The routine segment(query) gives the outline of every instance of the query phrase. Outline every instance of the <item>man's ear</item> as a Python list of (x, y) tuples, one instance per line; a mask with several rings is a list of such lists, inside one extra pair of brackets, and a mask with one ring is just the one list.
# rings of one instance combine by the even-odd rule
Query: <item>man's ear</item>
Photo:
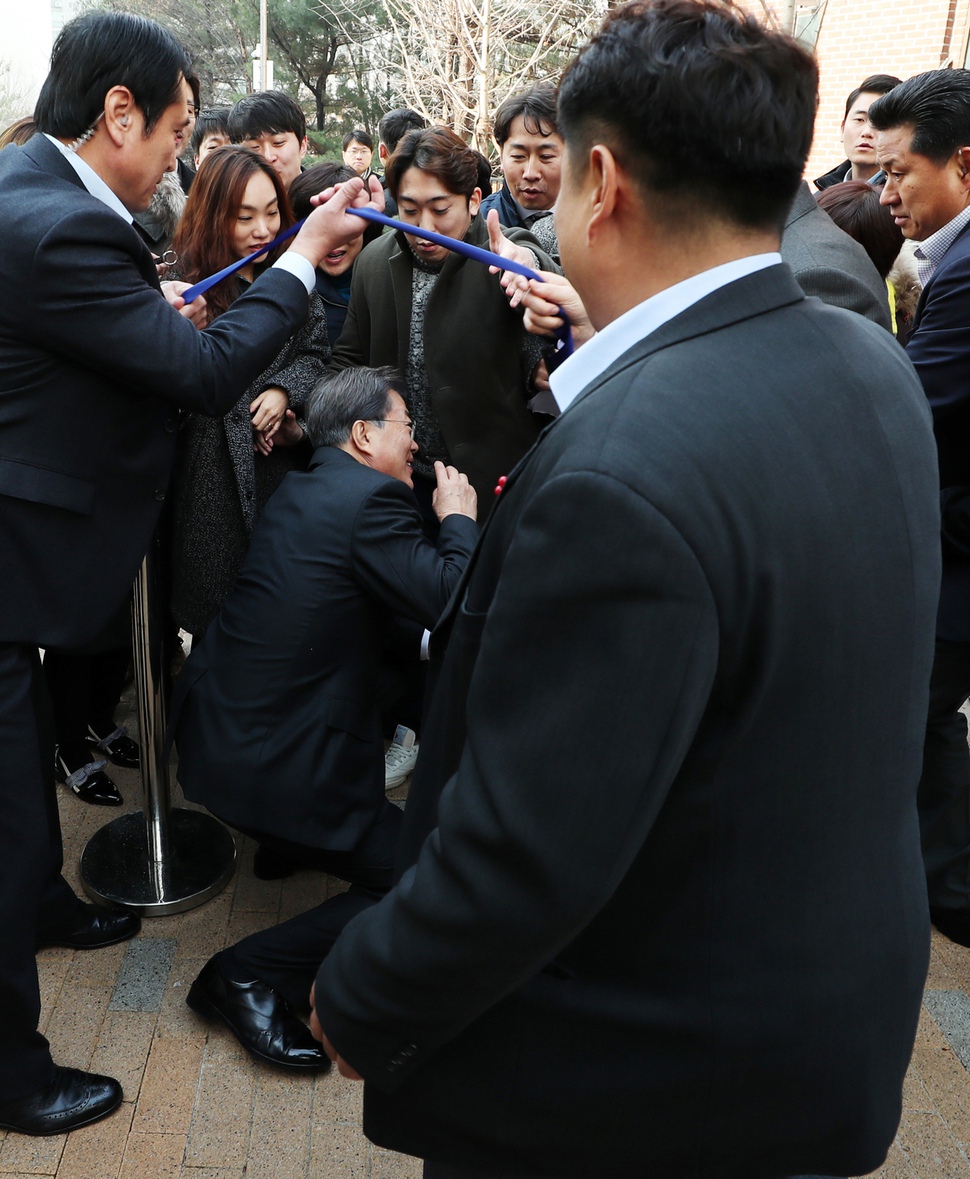
[(592, 241), (609, 224), (616, 210), (618, 193), (621, 181), (617, 162), (610, 149), (606, 145), (596, 144), (590, 150), (587, 166), (587, 176), (585, 182), (588, 199), (589, 220), (587, 230), (587, 240)]
[(116, 146), (122, 146), (135, 130), (135, 122), (134, 115), (136, 106), (132, 92), (125, 86), (118, 85), (112, 87), (105, 96), (104, 109), (104, 124), (109, 137)]
[(371, 431), (374, 424), (362, 420), (358, 420), (353, 423), (351, 430), (350, 440), (356, 449), (363, 454), (370, 455), (373, 450)]
[(300, 144), (300, 158), (302, 159), (307, 154), (308, 148), (308, 140), (306, 136), (304, 136)]
[(378, 146), (378, 156), (381, 163), (385, 164), (388, 159), (390, 154), (384, 143), (380, 142)]
[(963, 186), (966, 191), (970, 191), (970, 147), (966, 146), (957, 149), (958, 164), (960, 171), (960, 179)]

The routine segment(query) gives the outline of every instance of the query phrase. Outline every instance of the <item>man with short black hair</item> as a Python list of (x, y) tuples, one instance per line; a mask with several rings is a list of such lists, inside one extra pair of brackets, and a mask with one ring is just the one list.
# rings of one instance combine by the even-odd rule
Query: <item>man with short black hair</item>
[(413, 130), (424, 130), (428, 125), (427, 120), (416, 111), (410, 108), (397, 108), (383, 115), (378, 127), (379, 141), (379, 158), (383, 166), (404, 135)]
[(228, 130), (229, 107), (210, 107), (200, 111), (195, 124), (189, 146), (195, 167), (197, 170), (205, 156), (218, 147), (228, 145), (230, 141)]
[(868, 111), (873, 102), (900, 84), (900, 78), (886, 74), (875, 74), (867, 78), (850, 93), (846, 101), (844, 117), (840, 129), (843, 145), (848, 157), (842, 163), (814, 181), (816, 188), (820, 190), (848, 180), (860, 180), (871, 182), (882, 173), (876, 160), (875, 131), (868, 118)]
[(292, 246), (212, 328), (199, 332), (193, 321), (205, 321), (205, 299), (183, 305), (184, 282), (161, 289), (151, 253), (132, 227), (132, 215), (147, 208), (161, 176), (172, 169), (190, 123), (189, 57), (174, 37), (155, 22), (127, 14), (92, 11), (65, 25), (54, 46), (50, 71), (35, 108), (37, 132), (25, 146), (0, 152), (0, 209), (5, 233), (0, 282), (11, 295), (0, 303), (0, 616), (0, 740), (9, 762), (0, 782), (0, 1012), (0, 1129), (40, 1135), (69, 1131), (110, 1113), (123, 1099), (116, 1080), (53, 1065), (48, 1043), (36, 1030), (40, 1009), (35, 953), (40, 944), (92, 949), (123, 940), (138, 931), (138, 918), (80, 903), (60, 874), (62, 851), (53, 778), (53, 746), (37, 648), (76, 649), (91, 640), (122, 607), (161, 511), (173, 462), (179, 406), (220, 417), (306, 319), (315, 266), (330, 250), (360, 234), (359, 220), (343, 212), (351, 201), (365, 201), (360, 181), (350, 181), (308, 219)]
[(361, 367), (325, 376), (307, 399), (306, 429), (315, 451), (308, 471), (288, 474), (259, 519), (246, 560), (219, 615), (179, 676), (175, 706), (180, 781), (187, 797), (260, 841), (253, 868), (265, 879), (290, 874), (296, 866), (317, 868), (350, 883), (350, 889), (290, 921), (248, 937), (209, 960), (186, 999), (202, 1015), (221, 1019), (255, 1057), (293, 1071), (320, 1071), (330, 1064), (295, 1013), (305, 1009), (315, 971), (345, 924), (389, 889), (402, 813), (385, 795), (381, 710), (401, 678), (385, 662), (391, 637), (410, 668), (418, 667), (422, 629), (436, 623), (477, 541), (475, 493), (456, 469), (436, 464), (435, 511), (441, 527), (436, 547), (425, 538), (411, 484), (415, 443), (397, 372)]
[(960, 710), (970, 693), (970, 475), (970, 211), (970, 70), (928, 71), (907, 80), (873, 105), (868, 114), (876, 133), (877, 160), (888, 176), (881, 198), (906, 238), (918, 243), (915, 255), (922, 292), (905, 350), (917, 371), (932, 412), (939, 463), (943, 567), (935, 652), (919, 796), (920, 823), (931, 918), (942, 934), (962, 945), (970, 945), (970, 755), (967, 744), (967, 723)]
[(314, 1026), (346, 1075), (366, 1077), (364, 1132), (381, 1146), (425, 1158), (425, 1176), (752, 1179), (866, 1174), (880, 1165), (895, 1137), (930, 949), (915, 805), (938, 582), (936, 464), (927, 406), (912, 368), (890, 335), (861, 317), (804, 297), (777, 250), (810, 145), (816, 105), (816, 62), (796, 42), (722, 0), (635, 0), (616, 7), (562, 77), (557, 117), (565, 148), (556, 219), (564, 269), (599, 332), (551, 375), (561, 413), (503, 484), (467, 574), (430, 641), (438, 668), (402, 833), (401, 874), (394, 890), (348, 926), (317, 975)]
[(493, 134), (499, 152), (504, 179), (501, 191), (486, 196), (482, 203), (483, 218), (492, 207), (498, 211), (500, 222), (505, 227), (530, 229), (537, 222), (550, 214), (559, 192), (563, 143), (556, 124), (556, 89), (553, 83), (545, 83), (509, 96), (499, 107), (495, 116)]
[(261, 155), (277, 172), (287, 187), (302, 171), (302, 161), (308, 150), (305, 114), (295, 100), (280, 91), (264, 91), (245, 96), (232, 106), (228, 119), (228, 131), (231, 142), (245, 146)]
[(357, 174), (363, 176), (368, 173), (373, 155), (374, 142), (371, 136), (364, 129), (357, 128), (343, 135), (342, 144), (342, 155), (343, 163)]
[[(378, 126), (379, 143), (378, 148), (378, 155), (381, 167), (384, 168), (400, 141), (410, 130), (424, 130), (428, 126), (426, 118), (411, 108), (396, 108), (383, 116)], [(397, 205), (385, 181), (382, 179), (385, 198), (385, 208), (388, 215), (397, 216)]]

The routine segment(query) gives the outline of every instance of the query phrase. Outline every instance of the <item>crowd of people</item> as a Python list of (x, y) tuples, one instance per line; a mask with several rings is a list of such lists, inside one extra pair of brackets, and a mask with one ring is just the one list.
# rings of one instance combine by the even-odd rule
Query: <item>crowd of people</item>
[[(403, 107), (386, 113), (375, 136), (353, 127), (338, 158), (307, 166), (306, 116), (284, 92), (251, 93), (230, 107), (206, 106), (186, 51), (160, 24), (127, 14), (87, 13), (63, 28), (35, 111), (0, 138), (0, 200), (9, 234), (0, 274), (22, 296), (0, 308), (0, 555), (3, 559), (0, 724), (14, 766), (2, 788), (0, 1129), (56, 1134), (104, 1117), (123, 1099), (117, 1081), (54, 1064), (38, 1025), (37, 946), (96, 949), (136, 935), (139, 919), (80, 902), (63, 880), (55, 778), (86, 804), (121, 804), (108, 764), (138, 765), (139, 745), (114, 720), (127, 669), (126, 590), (154, 531), (163, 547), (170, 629), (192, 637), (170, 704), (183, 793), (257, 844), (252, 871), (266, 879), (323, 870), (351, 886), (315, 909), (214, 952), (186, 997), (195, 1012), (226, 1027), (257, 1060), (306, 1074), (337, 1067), (368, 1084), (365, 1130), (379, 1144), (424, 1158), (427, 1179), (627, 1176), (787, 1179), (860, 1174), (880, 1165), (893, 1138), (926, 969), (929, 925), (970, 947), (970, 752), (961, 707), (970, 694), (970, 479), (963, 431), (970, 404), (965, 338), (970, 291), (970, 72), (869, 76), (847, 97), (842, 133), (847, 158), (811, 186), (803, 179), (816, 111), (817, 66), (799, 45), (722, 0), (632, 0), (616, 7), (561, 77), (508, 95), (492, 118), (501, 176), (455, 132)], [(575, 351), (563, 364), (553, 339), (568, 325)], [(403, 812), (385, 793), (414, 773)], [(189, 287), (225, 269), (232, 272), (188, 303)], [(354, 211), (396, 215), (389, 228)]]

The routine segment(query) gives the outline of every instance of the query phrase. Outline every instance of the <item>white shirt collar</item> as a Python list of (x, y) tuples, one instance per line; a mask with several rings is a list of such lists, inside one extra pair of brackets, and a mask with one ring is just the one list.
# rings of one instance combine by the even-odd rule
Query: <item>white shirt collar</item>
[(75, 152), (70, 151), (61, 141), (50, 135), (45, 133), (45, 137), (57, 148), (74, 169), (88, 192), (126, 220), (129, 224), (133, 223), (133, 217), (115, 193), (99, 175)]
[(728, 284), (755, 272), (783, 262), (780, 254), (774, 252), (748, 256), (714, 267), (663, 290), (634, 307), (613, 321), (580, 348), (550, 376), (550, 386), (558, 406), (563, 413), (581, 392), (601, 373), (638, 342), (708, 295)]

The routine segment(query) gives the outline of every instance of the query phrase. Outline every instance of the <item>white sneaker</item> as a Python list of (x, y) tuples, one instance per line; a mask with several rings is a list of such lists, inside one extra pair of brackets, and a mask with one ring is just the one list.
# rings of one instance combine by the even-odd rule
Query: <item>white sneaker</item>
[(398, 725), (393, 740), (385, 753), (385, 789), (391, 789), (401, 785), (413, 770), (417, 760), (419, 748), (415, 732), (404, 725)]

